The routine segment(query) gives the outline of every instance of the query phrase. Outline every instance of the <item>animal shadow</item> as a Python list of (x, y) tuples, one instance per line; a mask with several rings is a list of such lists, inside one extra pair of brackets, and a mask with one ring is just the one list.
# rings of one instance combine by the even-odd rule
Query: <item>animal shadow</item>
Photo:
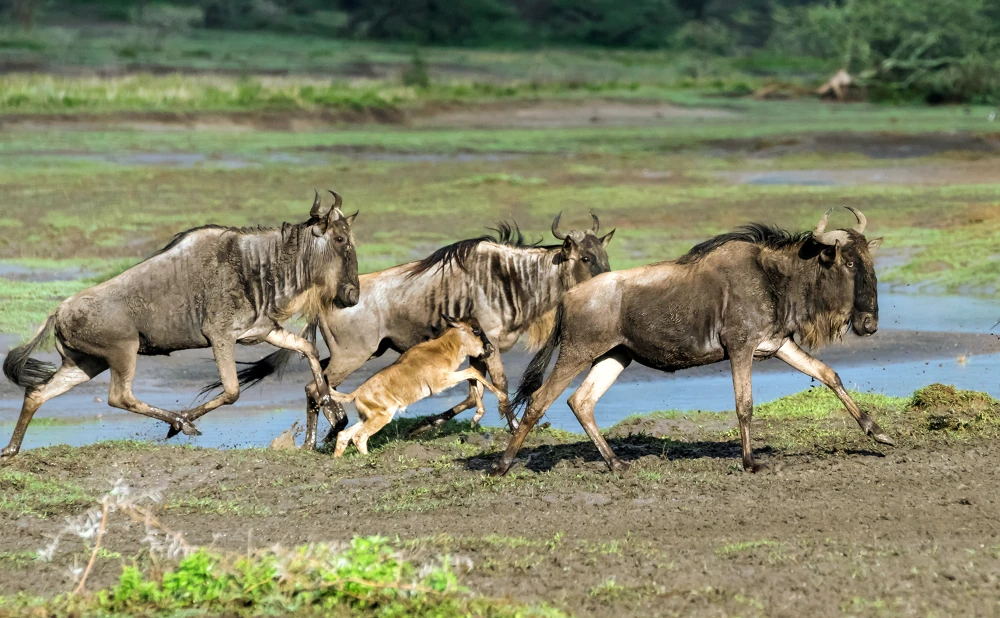
[[(681, 460), (715, 458), (740, 460), (741, 450), (739, 441), (680, 441), (668, 438), (660, 438), (644, 435), (633, 435), (628, 437), (608, 439), (608, 443), (620, 460), (631, 462), (650, 456), (668, 460)], [(550, 471), (563, 461), (577, 461), (583, 463), (599, 462), (603, 464), (603, 460), (593, 443), (585, 439), (569, 444), (550, 444), (521, 448), (516, 459), (533, 472)], [(499, 452), (495, 455), (478, 455), (461, 460), (469, 470), (489, 471), (500, 456)], [(755, 449), (757, 454), (769, 454), (773, 452), (769, 446)]]

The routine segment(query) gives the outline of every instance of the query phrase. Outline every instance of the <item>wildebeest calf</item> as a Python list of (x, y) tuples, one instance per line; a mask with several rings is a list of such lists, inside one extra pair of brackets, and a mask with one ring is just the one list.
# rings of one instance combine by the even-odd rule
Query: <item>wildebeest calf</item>
[[(362, 454), (367, 454), (367, 442), (370, 436), (389, 423), (397, 410), (403, 410), (409, 405), (468, 380), (474, 380), (482, 384), (500, 399), (506, 395), (487, 382), (483, 374), (473, 367), (458, 372), (458, 368), (467, 357), (477, 358), (488, 356), (495, 352), (476, 318), (457, 320), (442, 315), (448, 328), (438, 338), (415, 345), (402, 354), (396, 362), (374, 375), (351, 394), (341, 394), (334, 390), (330, 394), (332, 399), (345, 403), (353, 401), (359, 413), (359, 422), (338, 434), (334, 456), (341, 457), (351, 440)], [(483, 412), (482, 399), (478, 389), (474, 389), (477, 411)]]
[[(169, 437), (181, 431), (192, 436), (200, 433), (192, 423), (210, 410), (237, 401), (239, 389), (234, 351), (235, 345), (265, 342), (302, 353), (308, 358), (321, 396), (328, 391), (313, 343), (281, 328), (279, 321), (299, 312), (314, 314), (329, 305), (353, 306), (359, 295), (357, 264), (351, 227), (355, 215), (345, 216), (340, 209), (341, 198), (334, 193), (335, 204), (323, 207), (317, 194), (307, 221), (272, 229), (207, 226), (179, 233), (162, 251), (115, 277), (64, 300), (32, 340), (10, 352), (2, 364), (5, 376), (26, 391), (20, 415), (9, 445), (0, 452), (0, 459), (16, 455), (33, 415), (43, 403), (111, 368), (109, 405), (161, 420), (170, 425)], [(165, 355), (178, 350), (212, 347), (225, 391), (197, 408), (181, 412), (166, 411), (137, 400), (132, 391), (137, 355)], [(58, 368), (29, 356), (52, 330), (63, 364)], [(316, 418), (307, 421), (307, 445), (315, 445)]]

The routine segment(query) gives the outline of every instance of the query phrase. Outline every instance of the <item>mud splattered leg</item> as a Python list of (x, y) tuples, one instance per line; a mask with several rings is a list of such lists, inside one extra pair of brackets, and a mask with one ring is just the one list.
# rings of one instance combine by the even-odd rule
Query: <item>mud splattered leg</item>
[(568, 404), (612, 471), (619, 474), (628, 469), (629, 464), (618, 459), (600, 432), (594, 417), (594, 408), (597, 402), (609, 389), (623, 370), (631, 363), (631, 356), (625, 351), (608, 353), (597, 360), (584, 381), (569, 399)]

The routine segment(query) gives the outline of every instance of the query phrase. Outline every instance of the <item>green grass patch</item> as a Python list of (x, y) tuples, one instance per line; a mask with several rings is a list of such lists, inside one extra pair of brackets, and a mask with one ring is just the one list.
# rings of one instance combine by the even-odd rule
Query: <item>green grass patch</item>
[(94, 494), (74, 484), (48, 479), (39, 474), (10, 470), (0, 472), (0, 511), (14, 519), (27, 515), (43, 518), (73, 513), (92, 504), (96, 498)]
[(745, 553), (763, 547), (779, 547), (782, 543), (771, 540), (754, 540), (752, 541), (744, 541), (727, 544), (717, 550), (716, 554), (722, 556), (728, 556), (736, 554)]
[(404, 559), (383, 537), (355, 537), (346, 548), (323, 545), (309, 545), (290, 550), (275, 549), (250, 556), (232, 556), (201, 548), (183, 558), (174, 567), (147, 572), (136, 566), (125, 566), (117, 584), (82, 596), (61, 595), (51, 599), (0, 597), (0, 609), (12, 612), (31, 610), (57, 614), (174, 616), (181, 615), (303, 615), (352, 616), (356, 615), (452, 617), (475, 615), (506, 616), (563, 616), (562, 612), (552, 608), (477, 597), (462, 586), (449, 558), (421, 566)]
[[(764, 419), (816, 419), (828, 417), (832, 412), (843, 409), (843, 405), (833, 392), (825, 387), (817, 386), (795, 394), (783, 397), (773, 401), (755, 406), (755, 416)], [(906, 406), (910, 399), (903, 397), (892, 397), (879, 394), (856, 391), (849, 391), (850, 396), (862, 409), (898, 409)]]

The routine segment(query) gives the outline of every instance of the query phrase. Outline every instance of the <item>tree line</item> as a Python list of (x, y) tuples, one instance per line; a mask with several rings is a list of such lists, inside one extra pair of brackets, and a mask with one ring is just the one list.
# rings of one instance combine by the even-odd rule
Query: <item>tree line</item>
[[(199, 26), (207, 28), (296, 32), (325, 36), (408, 43), (416, 45), (529, 47), (567, 45), (638, 49), (670, 49), (728, 56), (748, 54), (761, 49), (790, 56), (817, 58), (846, 69), (869, 87), (871, 96), (883, 99), (923, 98), (929, 101), (995, 102), (1000, 88), (1000, 0), (331, 0), (172, 0), (168, 5), (185, 8), (184, 16), (195, 14)], [(8, 12), (28, 27), (40, 7), (43, 12), (67, 11), (100, 16), (107, 20), (128, 20), (165, 4), (148, 0), (1, 0)]]

